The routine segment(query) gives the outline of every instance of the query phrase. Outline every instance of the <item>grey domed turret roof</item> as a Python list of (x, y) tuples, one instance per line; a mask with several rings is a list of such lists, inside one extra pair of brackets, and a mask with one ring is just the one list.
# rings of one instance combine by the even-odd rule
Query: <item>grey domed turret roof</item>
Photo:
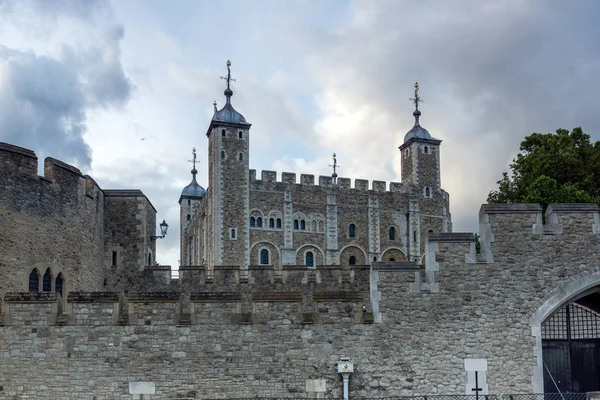
[(195, 167), (196, 161), (196, 150), (197, 149), (193, 148), (193, 168), (191, 171), (193, 177), (192, 182), (183, 189), (179, 201), (180, 205), (183, 199), (188, 199), (201, 200), (205, 195), (206, 191), (203, 187), (198, 184), (196, 179), (197, 171)]
[(413, 138), (420, 139), (434, 139), (430, 134), (427, 129), (420, 126), (419, 119), (421, 112), (417, 109), (413, 114), (415, 117), (415, 123), (411, 130), (407, 132), (404, 138), (404, 143)]
[[(214, 103), (215, 111), (212, 120), (215, 121), (222, 122), (243, 123), (247, 123), (245, 117), (234, 109), (231, 103), (230, 98), (233, 92), (229, 89), (225, 90), (226, 99), (226, 103), (224, 107), (220, 110), (216, 110), (216, 102)], [(232, 93), (228, 97), (228, 91)]]

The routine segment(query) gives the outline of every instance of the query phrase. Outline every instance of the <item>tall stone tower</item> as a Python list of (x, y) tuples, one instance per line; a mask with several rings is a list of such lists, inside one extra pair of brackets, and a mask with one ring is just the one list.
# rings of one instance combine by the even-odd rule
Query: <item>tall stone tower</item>
[[(405, 135), (403, 144), (399, 148), (401, 152), (401, 162), (403, 190), (410, 194), (407, 215), (407, 225), (409, 230), (408, 239), (408, 250), (410, 258), (417, 261), (423, 252), (423, 246), (429, 233), (450, 232), (451, 228), (448, 194), (441, 188), (440, 169), (440, 148), (441, 140), (432, 137), (428, 131), (419, 124), (421, 113), (418, 107), (421, 100), (418, 93), (419, 86), (416, 82), (413, 101), (415, 108), (413, 115), (415, 119), (414, 125)], [(427, 225), (427, 230), (420, 228)]]
[(198, 240), (194, 241), (194, 236), (189, 236), (186, 241), (183, 240), (185, 231), (189, 226), (196, 211), (201, 201), (205, 195), (205, 189), (199, 185), (196, 179), (197, 171), (195, 167), (196, 161), (196, 149), (193, 147), (193, 157), (192, 182), (183, 189), (179, 200), (180, 210), (180, 237), (182, 241), (180, 248), (180, 265), (195, 265), (202, 264), (202, 259), (194, 260), (193, 255), (197, 253), (195, 246), (199, 246), (198, 250), (202, 248), (199, 244)]
[(214, 114), (206, 134), (209, 140), (209, 178), (208, 231), (208, 237), (212, 238), (213, 244), (208, 246), (209, 252), (206, 256), (206, 262), (209, 267), (216, 265), (234, 265), (247, 266), (249, 262), (249, 144), (249, 131), (251, 124), (247, 122), (245, 118), (233, 108), (231, 101), (233, 94), (231, 87), (232, 80), (230, 70), (231, 62), (227, 61), (228, 74), (226, 78), (227, 86), (224, 92), (226, 102), (223, 108), (217, 111), (216, 101), (214, 107)]

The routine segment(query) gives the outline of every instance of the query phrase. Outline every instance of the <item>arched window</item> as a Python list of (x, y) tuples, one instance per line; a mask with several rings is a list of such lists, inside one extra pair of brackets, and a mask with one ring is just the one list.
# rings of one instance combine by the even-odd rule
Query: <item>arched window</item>
[(224, 128), (221, 133), (222, 135), (222, 137), (226, 137), (226, 131)]
[(253, 227), (257, 224), (256, 223), (255, 217), (250, 217), (250, 226)]
[(239, 131), (239, 139), (242, 139), (243, 138), (243, 134), (242, 131)]
[(392, 257), (388, 260), (391, 262), (395, 262), (396, 261), (395, 258)]
[(431, 188), (427, 187), (425, 189), (425, 195), (426, 197), (430, 197), (431, 196), (430, 189)]
[(52, 282), (52, 278), (51, 273), (49, 268), (48, 268), (45, 273), (43, 277), (42, 290), (45, 292), (50, 292), (51, 290)]
[(305, 262), (306, 266), (314, 267), (314, 254), (310, 251), (306, 253), (305, 258)]
[(297, 230), (299, 229), (299, 222), (296, 218), (294, 221), (294, 229)]
[(281, 229), (282, 225), (282, 222), (280, 218), (277, 218), (276, 223), (276, 228)]
[(355, 224), (350, 224), (349, 227), (349, 232), (348, 230), (349, 237), (353, 237), (352, 238), (356, 236), (356, 229)]
[(377, 260), (377, 256), (374, 256), (373, 259), (374, 262), (378, 261)]
[(231, 228), (230, 233), (230, 238), (232, 239), (236, 239), (236, 230), (235, 228)]
[(187, 220), (190, 221), (191, 220), (191, 216), (189, 213), (187, 216)]
[(269, 265), (269, 251), (266, 249), (262, 249), (260, 252), (260, 264), (263, 265)]
[(238, 159), (240, 160), (238, 161), (243, 161), (243, 153), (239, 153)]
[(389, 240), (393, 241), (394, 239), (395, 241), (395, 227), (390, 227), (389, 230)]
[(258, 217), (256, 220), (256, 223), (257, 227), (262, 227), (262, 217)]
[(225, 156), (225, 152), (223, 151), (221, 151), (221, 160), (224, 160)]
[(428, 146), (424, 146), (424, 153), (427, 154), (429, 153), (429, 150)]
[(270, 218), (269, 221), (269, 228), (274, 228), (275, 226), (275, 222), (274, 218)]
[(58, 293), (62, 296), (63, 296), (63, 288), (64, 282), (63, 278), (62, 273), (59, 273), (55, 281), (55, 291)]
[(356, 263), (356, 257), (352, 255), (352, 256), (349, 257), (349, 265), (355, 265)]
[(35, 267), (31, 272), (29, 276), (29, 292), (38, 292), (39, 290), (39, 275), (38, 271)]
[(300, 223), (300, 230), (306, 230), (306, 225), (305, 220), (301, 220)]

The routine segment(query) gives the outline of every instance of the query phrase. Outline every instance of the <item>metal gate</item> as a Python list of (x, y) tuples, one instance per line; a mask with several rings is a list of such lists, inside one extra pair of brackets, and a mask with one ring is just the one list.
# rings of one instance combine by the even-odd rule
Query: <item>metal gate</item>
[(576, 303), (572, 303), (555, 312), (542, 326), (542, 335), (544, 370), (544, 386), (545, 392), (591, 392), (600, 390), (600, 315), (588, 308)]

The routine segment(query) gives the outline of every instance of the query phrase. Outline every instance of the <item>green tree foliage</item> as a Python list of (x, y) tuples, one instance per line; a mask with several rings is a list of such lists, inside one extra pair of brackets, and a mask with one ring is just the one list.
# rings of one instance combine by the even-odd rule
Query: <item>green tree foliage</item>
[(505, 172), (501, 180), (497, 182), (499, 186), (497, 190), (489, 192), (487, 203), (540, 203), (545, 209), (549, 203), (600, 203), (600, 142), (590, 143), (590, 136), (584, 133), (580, 126), (570, 132), (564, 129), (558, 129), (555, 134), (550, 133), (546, 134), (534, 133), (528, 136), (521, 142), (520, 152), (510, 166), (512, 177)]

